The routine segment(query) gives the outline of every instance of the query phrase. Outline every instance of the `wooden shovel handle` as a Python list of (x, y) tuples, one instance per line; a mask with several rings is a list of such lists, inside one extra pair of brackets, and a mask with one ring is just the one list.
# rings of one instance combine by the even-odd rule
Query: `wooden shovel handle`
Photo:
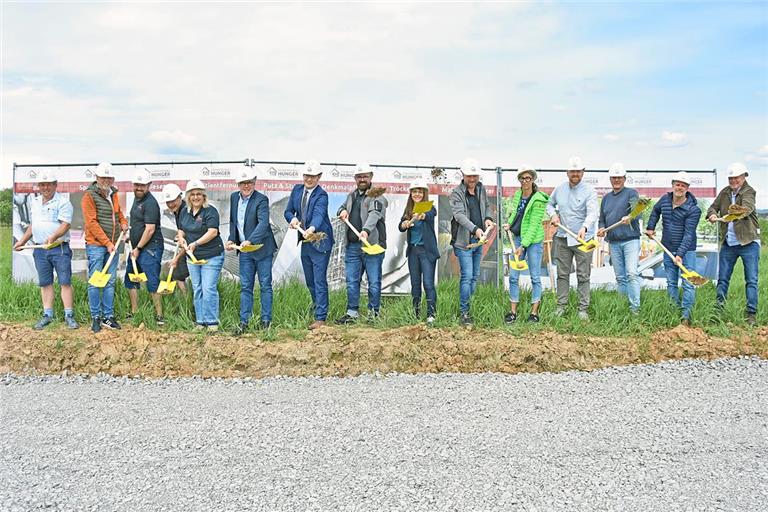
[(678, 263), (676, 259), (674, 254), (663, 245), (660, 240), (656, 239), (655, 236), (646, 234), (646, 236), (657, 243), (662, 249), (672, 260), (683, 272), (688, 273), (689, 271), (682, 263)]
[[(342, 219), (358, 238), (360, 238), (360, 232), (349, 222), (348, 218), (344, 218)], [(371, 247), (372, 245), (366, 238), (365, 240), (361, 240), (367, 247)]]

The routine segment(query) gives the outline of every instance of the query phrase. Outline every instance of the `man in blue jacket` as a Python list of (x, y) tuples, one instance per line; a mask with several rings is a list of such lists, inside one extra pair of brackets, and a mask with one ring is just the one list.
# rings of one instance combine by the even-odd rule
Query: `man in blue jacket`
[(258, 273), (260, 293), (261, 314), (260, 325), (261, 329), (267, 329), (271, 326), (273, 297), (272, 282), (272, 273), (273, 255), (276, 249), (276, 242), (270, 225), (269, 210), (269, 200), (265, 195), (255, 191), (255, 171), (251, 168), (245, 168), (238, 172), (236, 179), (239, 191), (232, 193), (230, 201), (230, 223), (229, 236), (225, 249), (229, 251), (234, 250), (236, 245), (242, 248), (253, 245), (262, 244), (258, 250), (247, 252), (239, 251), (239, 266), (241, 290), (240, 299), (240, 322), (235, 331), (236, 336), (246, 332), (253, 311), (255, 278)]
[(690, 325), (691, 313), (695, 300), (695, 287), (686, 280), (682, 281), (683, 292), (681, 305), (679, 294), (678, 283), (681, 271), (678, 265), (683, 264), (688, 270), (695, 270), (696, 262), (696, 247), (697, 243), (696, 230), (702, 213), (693, 194), (688, 191), (690, 184), (690, 178), (686, 172), (682, 171), (675, 174), (672, 180), (672, 191), (667, 193), (658, 200), (650, 215), (646, 231), (646, 235), (653, 237), (658, 220), (661, 215), (663, 230), (661, 243), (675, 255), (674, 261), (665, 253), (664, 264), (667, 280), (667, 290), (670, 297), (677, 305), (682, 307), (682, 324)]
[(327, 275), (327, 270), (334, 242), (332, 226), (328, 214), (328, 194), (318, 185), (322, 175), (321, 163), (313, 160), (305, 163), (303, 170), (303, 184), (295, 185), (292, 191), (283, 215), (292, 229), (302, 229), (307, 236), (317, 233), (323, 236), (313, 242), (302, 243), (306, 238), (299, 232), (298, 240), (301, 245), (301, 261), (306, 283), (313, 301), (315, 321), (309, 326), (310, 331), (321, 327), (326, 324), (329, 302)]

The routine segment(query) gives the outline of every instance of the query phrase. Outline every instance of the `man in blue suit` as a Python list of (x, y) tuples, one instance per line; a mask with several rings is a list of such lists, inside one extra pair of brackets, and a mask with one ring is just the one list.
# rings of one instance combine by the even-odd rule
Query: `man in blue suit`
[[(328, 214), (328, 194), (318, 185), (322, 174), (322, 167), (318, 161), (307, 161), (303, 169), (303, 184), (294, 186), (284, 212), (284, 216), (292, 229), (302, 229), (305, 235), (299, 234), (299, 242), (301, 246), (301, 260), (306, 282), (313, 300), (315, 321), (308, 327), (311, 331), (326, 324), (329, 302), (327, 275), (327, 270), (334, 242), (332, 226)], [(322, 234), (318, 241), (303, 243), (305, 237), (315, 234)]]
[(235, 178), (240, 191), (232, 193), (230, 208), (230, 228), (229, 237), (225, 247), (228, 251), (235, 250), (235, 246), (246, 247), (261, 244), (260, 249), (248, 252), (239, 251), (239, 264), (241, 291), (240, 298), (240, 322), (235, 331), (236, 336), (246, 332), (253, 311), (255, 278), (258, 273), (260, 293), (261, 313), (260, 328), (267, 329), (271, 326), (273, 297), (272, 282), (272, 273), (273, 255), (276, 249), (276, 242), (270, 225), (269, 212), (269, 200), (265, 195), (255, 191), (255, 173), (252, 168), (243, 168)]

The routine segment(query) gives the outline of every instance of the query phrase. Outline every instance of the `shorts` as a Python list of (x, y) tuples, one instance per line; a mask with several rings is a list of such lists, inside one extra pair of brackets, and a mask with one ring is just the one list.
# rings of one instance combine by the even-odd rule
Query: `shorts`
[(42, 249), (34, 249), (33, 252), (34, 263), (38, 274), (38, 286), (43, 287), (52, 285), (54, 281), (54, 269), (60, 285), (71, 285), (72, 272), (71, 267), (72, 253), (68, 243), (64, 242), (59, 246), (48, 250)]
[[(161, 248), (146, 248), (140, 251), (139, 256), (136, 260), (136, 265), (137, 273), (145, 273), (147, 278), (146, 284), (147, 290), (151, 293), (156, 293), (159, 285), (162, 254), (163, 249)], [(127, 263), (126, 273), (124, 279), (124, 285), (126, 289), (135, 289), (140, 287), (140, 283), (130, 281), (129, 274), (134, 273), (133, 263), (129, 256)]]

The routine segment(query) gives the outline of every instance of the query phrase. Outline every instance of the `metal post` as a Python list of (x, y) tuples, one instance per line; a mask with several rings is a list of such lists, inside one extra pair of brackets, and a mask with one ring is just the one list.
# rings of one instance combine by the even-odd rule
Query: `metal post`
[(497, 246), (497, 279), (496, 284), (497, 288), (503, 288), (503, 279), (504, 275), (503, 268), (503, 237), (501, 236), (502, 216), (502, 202), (503, 198), (502, 187), (502, 167), (496, 166), (497, 188), (496, 200), (497, 206), (497, 226), (496, 230)]

